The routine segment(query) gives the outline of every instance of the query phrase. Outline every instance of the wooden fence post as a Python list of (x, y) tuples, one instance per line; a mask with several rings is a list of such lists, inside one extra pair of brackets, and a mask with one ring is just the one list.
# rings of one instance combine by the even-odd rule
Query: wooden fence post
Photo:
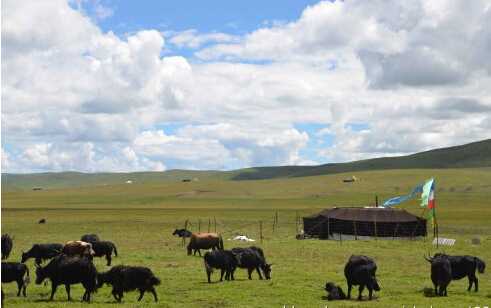
[(296, 229), (296, 233), (294, 234), (298, 234), (298, 228), (299, 214), (297, 209), (296, 213), (296, 217), (295, 221), (296, 219), (295, 225)]
[(262, 245), (263, 236), (263, 232), (261, 231), (263, 230), (262, 226), (263, 228), (262, 221), (260, 221), (260, 241)]
[[(185, 230), (187, 230), (187, 226), (188, 220), (186, 219), (184, 227)], [(182, 239), (183, 244), (187, 243), (186, 242), (186, 238), (185, 235)]]

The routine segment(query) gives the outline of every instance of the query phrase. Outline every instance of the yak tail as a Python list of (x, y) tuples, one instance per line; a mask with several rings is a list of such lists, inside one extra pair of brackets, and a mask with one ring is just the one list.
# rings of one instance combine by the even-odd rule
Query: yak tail
[(485, 269), (485, 262), (480, 259), (476, 257), (476, 259), (475, 257), (477, 265), (478, 271), (480, 273), (484, 273)]
[(213, 273), (214, 269), (207, 261), (206, 258), (208, 255), (205, 255), (205, 261), (204, 259), (205, 269), (207, 273)]
[(29, 284), (31, 280), (30, 281), (30, 276), (27, 276), (25, 280), (24, 281), (23, 287), (24, 285), (24, 287), (28, 285)]
[(23, 286), (26, 287), (30, 282), (29, 270), (27, 267), (27, 276), (25, 280), (24, 279), (24, 283)]
[(115, 256), (118, 256), (117, 250), (115, 245), (113, 243), (113, 247)]
[(154, 276), (153, 276), (150, 278), (149, 279), (150, 284), (154, 286), (159, 285), (160, 285), (161, 281), (160, 279)]
[(221, 235), (219, 235), (219, 243), (218, 248), (219, 250), (223, 250), (224, 248), (223, 240)]

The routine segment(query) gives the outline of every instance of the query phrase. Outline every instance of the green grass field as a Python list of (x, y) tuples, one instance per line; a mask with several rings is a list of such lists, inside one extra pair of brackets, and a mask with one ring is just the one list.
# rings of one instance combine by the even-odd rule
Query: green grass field
[[(389, 198), (406, 194), (430, 177), (436, 179), (436, 206), (440, 237), (457, 239), (455, 246), (439, 247), (448, 254), (468, 254), (476, 256), (491, 264), (491, 168), (472, 169), (367, 171), (355, 173), (360, 181), (345, 184), (341, 180), (353, 174), (340, 174), (311, 177), (254, 181), (231, 181), (203, 180), (196, 182), (175, 182), (92, 186), (64, 189), (33, 191), (2, 191), (1, 232), (15, 236), (13, 251), (8, 261), (20, 261), (21, 250), (27, 251), (34, 243), (59, 242), (80, 239), (81, 234), (96, 233), (103, 239), (115, 242), (120, 257), (113, 257), (113, 265), (123, 264), (148, 266), (163, 282), (156, 288), (160, 301), (154, 304), (152, 295), (147, 293), (139, 304), (137, 292), (125, 293), (121, 304), (116, 303), (107, 285), (92, 296), (91, 307), (114, 305), (125, 307), (332, 307), (482, 307), (491, 305), (491, 269), (479, 275), (479, 292), (467, 292), (468, 279), (451, 282), (446, 298), (433, 297), (429, 263), (423, 259), (423, 254), (437, 251), (432, 235), (421, 241), (394, 240), (348, 241), (296, 240), (296, 218), (310, 215), (333, 206), (368, 206), (374, 204), (375, 196), (382, 202)], [(236, 269), (236, 281), (218, 283), (219, 274), (212, 274), (213, 283), (208, 285), (202, 257), (187, 256), (185, 245), (171, 235), (175, 228), (182, 228), (186, 220), (190, 221), (188, 228), (194, 231), (219, 231), (225, 239), (225, 249), (248, 244), (228, 242), (238, 232), (257, 240), (254, 244), (262, 247), (269, 263), (273, 263), (273, 279), (260, 281), (254, 272), (252, 280), (248, 280), (246, 270)], [(328, 302), (323, 288), (326, 282), (333, 281), (347, 291), (343, 268), (350, 254), (365, 254), (374, 258), (378, 266), (377, 276), (382, 290), (374, 293), (374, 301), (368, 302), (366, 289), (362, 303), (355, 300), (358, 292), (355, 288), (352, 300)], [(6, 296), (5, 307), (75, 307), (86, 304), (81, 302), (83, 291), (81, 285), (72, 286), (72, 302), (68, 302), (64, 286), (59, 287), (54, 300), (49, 302), (51, 285), (35, 285), (35, 269), (32, 259), (28, 261), (32, 283), (27, 287), (27, 298), (15, 297), (16, 283), (1, 284)], [(421, 216), (417, 196), (397, 206)], [(99, 271), (109, 270), (103, 258), (96, 258), (95, 263)], [(471, 238), (480, 238), (480, 245), (472, 245)], [(263, 243), (260, 242), (260, 220), (263, 227)], [(272, 229), (276, 213), (279, 221)], [(36, 223), (45, 217), (47, 224)]]

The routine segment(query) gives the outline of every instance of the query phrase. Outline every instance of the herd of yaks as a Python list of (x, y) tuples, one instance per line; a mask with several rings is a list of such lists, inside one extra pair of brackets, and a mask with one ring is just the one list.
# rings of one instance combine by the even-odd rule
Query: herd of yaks
[[(116, 246), (112, 242), (100, 240), (96, 234), (82, 235), (81, 241), (72, 241), (65, 244), (34, 244), (28, 252), (22, 252), (21, 262), (2, 262), (1, 273), (1, 283), (17, 282), (18, 288), (17, 296), (26, 295), (26, 287), (30, 280), (28, 267), (24, 263), (30, 258), (35, 258), (36, 274), (36, 284), (40, 284), (47, 279), (50, 279), (52, 287), (50, 300), (52, 300), (58, 286), (64, 284), (70, 301), (70, 285), (81, 283), (85, 289), (82, 301), (90, 301), (90, 295), (105, 284), (113, 286), (112, 294), (117, 301), (121, 301), (124, 292), (138, 290), (140, 294), (138, 301), (142, 299), (145, 292), (151, 292), (154, 296), (154, 301), (158, 300), (154, 286), (159, 285), (160, 281), (149, 268), (140, 266), (116, 265), (106, 272), (99, 273), (92, 262), (93, 256), (106, 257), (107, 265), (110, 266), (112, 252), (117, 256)], [(234, 271), (238, 268), (248, 269), (248, 278), (252, 279), (251, 274), (255, 269), (262, 280), (261, 270), (267, 280), (271, 278), (272, 264), (267, 263), (262, 249), (256, 246), (231, 248), (231, 250), (224, 250), (222, 237), (216, 233), (192, 233), (184, 229), (176, 229), (173, 234), (183, 238), (190, 238), (187, 247), (188, 255), (198, 252), (201, 257), (201, 249), (209, 250), (204, 256), (206, 274), (209, 282), (214, 269), (221, 270), (220, 280), (234, 280)], [(434, 285), (434, 293), (441, 296), (447, 296), (447, 288), (451, 280), (458, 280), (468, 276), (469, 282), (468, 291), (474, 286), (478, 292), (478, 280), (474, 272), (484, 273), (486, 263), (477, 257), (467, 255), (453, 256), (438, 253), (431, 257), (424, 257), (431, 265), (431, 279)], [(362, 300), (362, 293), (365, 287), (369, 290), (369, 300), (372, 300), (372, 292), (380, 290), (376, 275), (377, 265), (372, 258), (361, 255), (352, 255), (346, 264), (344, 270), (348, 288), (347, 296), (340, 287), (331, 282), (326, 283), (325, 289), (328, 293), (328, 300), (350, 299), (352, 287), (359, 286), (358, 300)], [(8, 259), (13, 245), (13, 239), (7, 233), (1, 236), (1, 247), (2, 259)], [(41, 262), (48, 259), (52, 260), (42, 268)], [(2, 288), (2, 304), (5, 297)]]

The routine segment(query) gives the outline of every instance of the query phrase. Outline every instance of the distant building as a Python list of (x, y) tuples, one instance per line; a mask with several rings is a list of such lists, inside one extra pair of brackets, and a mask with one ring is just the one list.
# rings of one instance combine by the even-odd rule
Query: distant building
[(356, 182), (354, 181), (358, 180), (354, 175), (350, 178), (344, 179), (343, 182)]
[(42, 190), (42, 188), (40, 187), (33, 187), (32, 190)]

